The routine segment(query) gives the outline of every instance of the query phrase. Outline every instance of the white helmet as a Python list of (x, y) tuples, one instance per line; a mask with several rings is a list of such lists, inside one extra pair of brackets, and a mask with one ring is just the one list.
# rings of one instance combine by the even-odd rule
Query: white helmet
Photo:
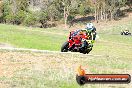
[(87, 23), (87, 28), (89, 29), (91, 29), (95, 26), (91, 23)]

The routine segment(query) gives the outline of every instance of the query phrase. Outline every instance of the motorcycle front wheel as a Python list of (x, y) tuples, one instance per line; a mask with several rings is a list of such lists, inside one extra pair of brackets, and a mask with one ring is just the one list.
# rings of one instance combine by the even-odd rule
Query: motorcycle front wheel
[(62, 46), (61, 48), (61, 52), (68, 52), (68, 48), (69, 44), (67, 40)]

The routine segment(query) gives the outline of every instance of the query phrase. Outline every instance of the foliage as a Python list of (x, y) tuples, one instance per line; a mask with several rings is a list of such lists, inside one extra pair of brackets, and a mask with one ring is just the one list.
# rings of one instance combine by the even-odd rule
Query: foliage
[(73, 20), (76, 16), (77, 15), (81, 15), (85, 16), (91, 13), (95, 16), (96, 19), (94, 20), (101, 20), (114, 19), (114, 17), (119, 17), (119, 11), (121, 12), (120, 8), (125, 6), (128, 5), (131, 9), (131, 5), (129, 0), (35, 0), (4, 0), (1, 2), (0, 0), (0, 21), (1, 23), (3, 19), (5, 23), (18, 24), (30, 25), (31, 26), (35, 24), (40, 23), (44, 27), (45, 24), (47, 24), (47, 21), (58, 21), (62, 19), (64, 19), (66, 25), (67, 21), (69, 21)]
[(36, 16), (32, 13), (27, 13), (23, 23), (28, 26), (33, 26), (36, 22)]

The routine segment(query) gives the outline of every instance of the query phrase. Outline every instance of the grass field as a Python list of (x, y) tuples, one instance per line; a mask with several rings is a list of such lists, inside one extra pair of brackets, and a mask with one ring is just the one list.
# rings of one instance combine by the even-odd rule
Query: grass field
[[(77, 72), (76, 71), (77, 67), (80, 65), (84, 66), (86, 69), (87, 73), (117, 73), (121, 74), (124, 73), (132, 75), (132, 36), (122, 36), (120, 35), (120, 31), (127, 28), (128, 29), (132, 32), (132, 21), (125, 23), (122, 25), (117, 25), (107, 29), (108, 30), (103, 30), (98, 32), (98, 34), (100, 38), (95, 43), (92, 51), (87, 55), (76, 53), (61, 53), (49, 52), (39, 53), (23, 51), (16, 51), (0, 50), (0, 88), (131, 88), (132, 84), (98, 84), (90, 84), (82, 86), (79, 86), (76, 82), (75, 77)], [(6, 43), (12, 45), (12, 47), (29, 48), (45, 50), (51, 50), (56, 51), (60, 50), (61, 45), (67, 38), (68, 31), (55, 28), (51, 29), (45, 29), (31, 28), (19, 26), (14, 26), (10, 25), (0, 24), (0, 43)]]
[(8, 25), (0, 24), (0, 42), (3, 43), (11, 44), (13, 47), (30, 48), (44, 50), (60, 50), (59, 47), (60, 47), (62, 43), (66, 41), (66, 37), (69, 35), (66, 36), (67, 31), (58, 29), (54, 28), (56, 29), (44, 29), (44, 30), (37, 28), (31, 28), (18, 26)]

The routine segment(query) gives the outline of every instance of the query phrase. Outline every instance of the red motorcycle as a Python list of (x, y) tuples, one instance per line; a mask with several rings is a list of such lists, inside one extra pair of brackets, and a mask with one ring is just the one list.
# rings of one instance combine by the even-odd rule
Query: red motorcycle
[(91, 40), (89, 40), (89, 37), (86, 32), (81, 31), (83, 30), (78, 30), (76, 31), (71, 31), (68, 39), (62, 46), (61, 48), (61, 52), (69, 52), (67, 51), (75, 52), (79, 52), (84, 54), (88, 54), (92, 49), (93, 45), (91, 44)]

